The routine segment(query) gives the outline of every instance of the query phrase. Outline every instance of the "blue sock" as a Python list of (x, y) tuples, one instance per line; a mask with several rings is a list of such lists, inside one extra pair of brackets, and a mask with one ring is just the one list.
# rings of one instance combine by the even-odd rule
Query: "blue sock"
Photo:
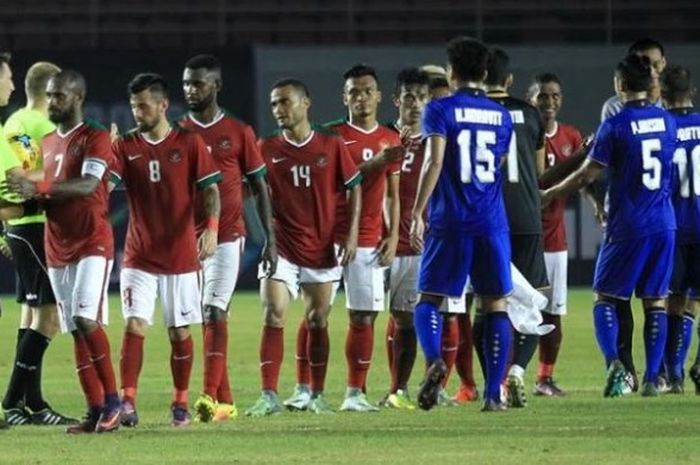
[(685, 374), (683, 369), (690, 347), (692, 340), (693, 328), (695, 320), (695, 316), (689, 312), (685, 312), (683, 316), (682, 339), (682, 343), (679, 356), (680, 371), (681, 379), (683, 378)]
[(644, 332), (645, 353), (646, 361), (646, 370), (644, 380), (647, 382), (656, 383), (659, 371), (665, 350), (668, 328), (668, 316), (665, 309), (661, 308), (652, 308), (645, 311)]
[(680, 359), (680, 353), (682, 349), (683, 339), (683, 315), (668, 314), (667, 334), (667, 338), (664, 358), (668, 379), (681, 379), (682, 359)]
[(596, 339), (605, 358), (606, 366), (614, 360), (618, 359), (618, 321), (616, 311), (614, 304), (604, 301), (600, 301), (595, 303), (593, 310), (593, 315)]
[(506, 312), (492, 312), (485, 314), (484, 329), (483, 349), (486, 366), (485, 395), (485, 400), (493, 400), (500, 403), (500, 386), (505, 376), (508, 363), (511, 353), (511, 346), (513, 329), (509, 318)]
[(414, 323), (415, 331), (428, 364), (432, 364), (433, 362), (441, 357), (442, 319), (438, 306), (426, 301), (422, 301), (416, 305), (414, 313)]

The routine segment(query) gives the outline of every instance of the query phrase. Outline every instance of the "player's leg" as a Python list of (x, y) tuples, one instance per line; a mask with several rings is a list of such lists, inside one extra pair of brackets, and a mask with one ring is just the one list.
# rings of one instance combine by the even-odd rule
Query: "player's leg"
[[(695, 386), (695, 391), (696, 395), (700, 395), (700, 344), (698, 344), (696, 355), (692, 365), (689, 371), (689, 376), (691, 379)], [(697, 291), (693, 291), (690, 296), (689, 310), (694, 317), (699, 313), (700, 307), (700, 289)], [(687, 327), (688, 325), (688, 347), (690, 344), (690, 340), (692, 337), (692, 322), (688, 322)], [(697, 331), (698, 337), (700, 340), (700, 324), (697, 324)]]
[(452, 399), (447, 392), (446, 388), (448, 381), (456, 362), (460, 336), (457, 317), (466, 311), (465, 304), (464, 295), (458, 298), (447, 298), (443, 300), (440, 310), (443, 321), (441, 344), (441, 357), (444, 362), (447, 369), (447, 373), (441, 383), (441, 387), (438, 393), (438, 405), (444, 407), (452, 407), (460, 405)]
[(343, 271), (346, 294), (346, 306), (348, 310), (349, 324), (346, 336), (345, 351), (347, 370), (347, 381), (345, 398), (341, 406), (340, 411), (374, 412), (378, 410), (375, 406), (369, 403), (364, 392), (368, 373), (371, 363), (374, 341), (374, 322), (378, 313), (384, 309), (384, 269), (378, 265), (376, 250), (370, 248), (360, 247), (354, 261), (347, 265)]
[(624, 393), (627, 394), (638, 391), (639, 385), (632, 352), (633, 348), (634, 320), (632, 309), (632, 303), (630, 299), (618, 299), (615, 307), (617, 315), (618, 327), (618, 347), (619, 357), (626, 370), (625, 379)]
[(454, 401), (460, 404), (477, 400), (479, 396), (474, 378), (473, 367), (474, 342), (472, 324), (470, 316), (470, 310), (475, 297), (471, 290), (465, 295), (464, 306), (465, 312), (457, 315), (459, 335), (459, 342), (455, 366), (457, 372), (460, 378), (460, 386), (458, 391), (453, 397)]

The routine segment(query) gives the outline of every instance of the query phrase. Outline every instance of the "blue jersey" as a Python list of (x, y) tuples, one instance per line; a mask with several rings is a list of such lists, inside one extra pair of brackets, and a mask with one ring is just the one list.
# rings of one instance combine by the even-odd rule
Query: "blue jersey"
[(691, 108), (669, 110), (676, 122), (677, 130), (677, 146), (673, 160), (675, 167), (673, 201), (678, 229), (677, 234), (677, 244), (683, 244), (700, 243), (700, 113)]
[(513, 130), (509, 112), (501, 105), (488, 99), (482, 90), (464, 88), (457, 91), (454, 95), (429, 102), (423, 114), (423, 137), (438, 135), (447, 139), (443, 165), (437, 184), (429, 202), (429, 227), (438, 230), (455, 230), (471, 235), (488, 235), (509, 230), (502, 192), (502, 177), (500, 167), (502, 157), (507, 155)]
[(608, 225), (606, 231), (606, 241), (613, 242), (676, 229), (675, 216), (671, 201), (673, 156), (676, 145), (676, 125), (672, 116), (667, 112), (650, 104), (645, 99), (626, 103), (620, 113), (605, 120), (599, 128), (589, 157), (608, 168)]

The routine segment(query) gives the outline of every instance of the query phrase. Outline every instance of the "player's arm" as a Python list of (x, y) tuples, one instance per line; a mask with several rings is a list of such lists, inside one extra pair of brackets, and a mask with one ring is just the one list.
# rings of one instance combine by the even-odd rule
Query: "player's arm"
[(441, 135), (430, 135), (426, 140), (425, 157), (423, 167), (419, 179), (418, 190), (412, 213), (412, 221), (410, 235), (410, 240), (412, 248), (417, 251), (423, 250), (423, 237), (425, 226), (423, 217), (428, 201), (434, 190), (441, 172), (444, 159), (444, 154), (446, 146), (446, 139)]
[(102, 178), (107, 171), (107, 165), (105, 161), (97, 158), (88, 158), (83, 163), (80, 177), (64, 181), (55, 182), (42, 180), (40, 181), (33, 180), (25, 175), (19, 175), (15, 173), (8, 173), (7, 182), (8, 190), (27, 199), (40, 197), (42, 198), (61, 199), (87, 196), (93, 193), (101, 182)]
[(213, 255), (216, 249), (218, 241), (218, 232), (220, 212), (220, 199), (219, 190), (217, 184), (213, 183), (202, 189), (202, 196), (203, 200), (202, 207), (202, 216), (206, 218), (206, 225), (204, 230), (198, 239), (199, 259), (203, 260)]
[(399, 191), (399, 185), (400, 177), (399, 173), (392, 173), (387, 180), (386, 211), (388, 212), (389, 222), (388, 232), (387, 236), (383, 238), (378, 247), (379, 259), (380, 266), (389, 266), (394, 258), (398, 244), (399, 238), (400, 208)]
[(349, 219), (349, 225), (345, 242), (342, 246), (341, 251), (341, 258), (340, 263), (343, 267), (354, 260), (356, 254), (359, 231), (359, 223), (361, 208), (361, 184), (358, 182), (348, 188), (348, 200), (347, 204)]
[(377, 170), (385, 169), (387, 165), (401, 161), (405, 155), (406, 151), (405, 146), (400, 145), (396, 146), (385, 147), (374, 157), (362, 163), (358, 168), (364, 178), (370, 173)]
[(601, 174), (605, 167), (600, 163), (588, 157), (581, 167), (565, 179), (565, 180), (546, 190), (541, 192), (543, 206), (547, 205), (553, 199), (559, 197), (567, 196), (593, 183)]
[(256, 198), (256, 208), (266, 237), (266, 241), (262, 253), (262, 261), (263, 267), (268, 275), (271, 276), (275, 273), (278, 259), (276, 244), (276, 239), (272, 222), (272, 211), (268, 185), (264, 175), (263, 175), (248, 178), (250, 186)]
[(541, 186), (551, 186), (559, 182), (581, 167), (590, 151), (591, 145), (593, 139), (590, 135), (583, 143), (575, 153), (563, 161), (546, 170), (543, 174), (539, 176), (539, 182)]
[(545, 148), (544, 146), (542, 147), (536, 151), (536, 166), (537, 176), (539, 177), (543, 175), (545, 171)]

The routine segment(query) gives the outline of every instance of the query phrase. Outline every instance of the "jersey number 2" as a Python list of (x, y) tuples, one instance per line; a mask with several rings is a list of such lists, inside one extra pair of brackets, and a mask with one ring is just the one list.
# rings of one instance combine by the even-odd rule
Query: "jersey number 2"
[(496, 143), (496, 135), (494, 131), (476, 130), (475, 158), (476, 166), (472, 167), (471, 151), (472, 131), (467, 129), (462, 129), (459, 134), (457, 140), (459, 146), (461, 166), (461, 181), (464, 183), (471, 183), (474, 174), (480, 183), (493, 183), (495, 180), (495, 155), (489, 147)]

